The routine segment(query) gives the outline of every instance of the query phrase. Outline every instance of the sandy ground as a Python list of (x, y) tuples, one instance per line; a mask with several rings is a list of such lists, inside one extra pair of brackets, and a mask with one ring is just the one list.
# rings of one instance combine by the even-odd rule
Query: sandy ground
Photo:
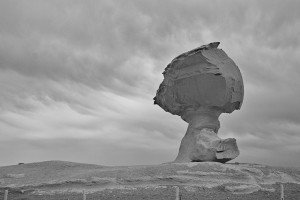
[(86, 194), (87, 200), (100, 199), (175, 199), (176, 195), (176, 188), (179, 187), (179, 193), (182, 199), (222, 199), (280, 199), (280, 184), (284, 184), (286, 200), (300, 200), (300, 169), (294, 168), (285, 168), (275, 167), (253, 164), (223, 164), (210, 162), (204, 163), (163, 164), (161, 165), (139, 166), (110, 167), (59, 161), (48, 161), (46, 162), (34, 163), (12, 166), (0, 167), (0, 200), (3, 198), (5, 188), (9, 190), (8, 199), (36, 200), (45, 199), (50, 200), (55, 199), (70, 200), (83, 199), (82, 191), (84, 190)]

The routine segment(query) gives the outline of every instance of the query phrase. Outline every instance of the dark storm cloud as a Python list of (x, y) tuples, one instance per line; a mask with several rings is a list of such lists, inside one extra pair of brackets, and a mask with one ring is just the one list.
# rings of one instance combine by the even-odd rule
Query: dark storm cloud
[[(125, 1), (0, 1), (0, 134), (3, 140), (30, 141), (36, 139), (46, 144), (48, 140), (60, 139), (66, 141), (71, 138), (83, 138), (100, 140), (105, 149), (94, 149), (90, 151), (110, 152), (108, 143), (122, 144), (120, 148), (113, 147), (130, 154), (137, 150), (148, 156), (156, 148), (169, 153), (164, 159), (173, 159), (172, 151), (176, 152), (187, 125), (180, 118), (166, 113), (157, 106), (152, 105), (152, 99), (163, 77), (161, 73), (168, 63), (178, 54), (209, 42), (220, 41), (220, 46), (240, 67), (245, 82), (245, 99), (241, 111), (237, 111), (230, 115), (221, 115), (220, 137), (237, 137), (243, 156), (240, 161), (263, 161), (263, 156), (271, 156), (274, 149), (282, 149), (282, 155), (300, 151), (296, 144), (300, 142), (299, 135), (300, 129), (299, 118), (300, 84), (298, 80), (300, 73), (298, 56), (300, 52), (299, 43), (300, 25), (299, 2), (290, 0), (284, 1), (200, 1), (196, 0), (184, 1), (175, 0), (157, 1), (130, 0)], [(289, 165), (289, 159), (271, 160), (266, 163)], [(132, 157), (133, 163), (141, 163), (142, 154), (134, 153), (136, 160)], [(113, 159), (99, 152), (105, 159), (98, 162), (113, 163)], [(80, 144), (70, 142), (76, 146), (87, 150), (88, 142)], [(295, 159), (300, 160), (299, 155), (291, 154), (290, 164)], [(155, 156), (149, 156), (148, 163), (156, 162)], [(52, 158), (56, 152), (45, 153)], [(259, 152), (255, 158), (250, 152)], [(78, 161), (91, 162), (78, 157)], [(32, 145), (24, 145), (30, 150)]]
[[(93, 1), (72, 3), (67, 1), (63, 3), (54, 1), (53, 3), (36, 1), (34, 5), (23, 2), (9, 2), (1, 7), (7, 11), (3, 13), (2, 19), (4, 26), (1, 53), (2, 68), (13, 69), (28, 76), (34, 76), (56, 80), (71, 80), (95, 87), (108, 88), (119, 92), (130, 93), (134, 91), (134, 86), (139, 84), (143, 80), (150, 81), (148, 76), (141, 70), (137, 72), (132, 69), (147, 68), (141, 63), (130, 63), (133, 56), (143, 59), (148, 58), (154, 62), (152, 68), (156, 68), (156, 72), (166, 65), (167, 59), (162, 62), (158, 59), (170, 58), (181, 51), (181, 43), (188, 41), (196, 46), (203, 43), (202, 33), (209, 30), (215, 35), (222, 39), (242, 33), (246, 41), (253, 36), (261, 43), (254, 42), (263, 47), (266, 40), (272, 41), (271, 45), (285, 42), (288, 46), (290, 38), (299, 39), (292, 33), (285, 33), (288, 29), (283, 26), (288, 26), (293, 31), (293, 25), (297, 23), (296, 5), (277, 2), (271, 4), (261, 5), (257, 2), (253, 2), (247, 5), (238, 1), (233, 1), (229, 3), (213, 1), (203, 5), (197, 1), (186, 3), (179, 1), (173, 1), (160, 4), (154, 1), (147, 2), (139, 1), (120, 2), (116, 1), (105, 1), (98, 3)], [(135, 66), (130, 69), (129, 75), (124, 74), (124, 70), (120, 70), (124, 64), (128, 63)], [(274, 33), (288, 34), (283, 37)], [(288, 10), (292, 14), (285, 17)], [(282, 38), (286, 38), (286, 43)]]
[[(137, 45), (143, 41), (148, 42), (148, 34), (140, 33), (147, 24), (143, 24), (142, 19), (134, 17), (134, 12), (122, 12), (120, 5), (108, 1), (100, 4), (91, 3), (71, 3), (66, 5), (55, 2), (52, 3), (36, 1), (34, 6), (24, 2), (7, 2), (7, 4), (14, 4), (7, 6), (4, 2), (3, 9), (11, 9), (9, 14), (2, 18), (1, 22), (4, 26), (1, 36), (1, 68), (4, 69), (14, 70), (26, 76), (30, 76), (34, 78), (49, 79), (56, 81), (65, 81), (69, 80), (96, 88), (105, 88), (114, 90), (124, 94), (133, 93), (137, 93), (133, 87), (137, 84), (142, 84), (143, 80), (149, 80), (149, 77), (142, 73), (152, 70), (138, 70), (147, 67), (143, 62), (147, 62), (147, 58), (143, 58), (143, 51), (137, 46), (144, 46), (144, 44)], [(124, 65), (135, 65), (134, 67), (128, 66)], [(11, 20), (9, 16), (13, 16)], [(132, 69), (125, 68), (131, 67)]]

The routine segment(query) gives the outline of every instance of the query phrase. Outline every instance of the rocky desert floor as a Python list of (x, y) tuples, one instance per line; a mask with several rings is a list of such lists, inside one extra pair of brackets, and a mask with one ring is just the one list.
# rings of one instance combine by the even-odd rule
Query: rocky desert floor
[(9, 190), (8, 200), (16, 199), (21, 200), (83, 200), (83, 190), (86, 195), (86, 200), (122, 199), (126, 200), (145, 199), (151, 199), (155, 200), (164, 199), (168, 200), (183, 199), (227, 200), (231, 199), (235, 200), (242, 199), (280, 200), (280, 185), (284, 185), (284, 192), (285, 200), (300, 200), (300, 168), (291, 168), (273, 167), (255, 164), (244, 164), (240, 163), (224, 164), (211, 162), (199, 163), (171, 163), (158, 165), (114, 167), (58, 161), (45, 161), (47, 162), (33, 163), (10, 166), (0, 167), (0, 200), (4, 198), (4, 191)]

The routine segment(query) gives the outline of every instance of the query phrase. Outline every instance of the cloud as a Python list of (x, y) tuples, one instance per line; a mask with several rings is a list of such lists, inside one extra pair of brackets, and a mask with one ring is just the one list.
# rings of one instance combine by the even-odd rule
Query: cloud
[[(149, 1), (131, 0), (126, 2), (120, 1), (48, 1), (0, 1), (0, 8), (0, 139), (3, 152), (9, 147), (3, 143), (20, 145), (14, 152), (15, 159), (0, 161), (0, 164), (14, 162), (23, 156), (16, 150), (25, 149), (28, 154), (38, 150), (41, 154), (35, 153), (36, 159), (25, 156), (25, 160), (35, 161), (44, 158), (49, 160), (59, 156), (66, 142), (68, 150), (61, 159), (67, 158), (75, 148), (83, 151), (77, 156), (69, 157), (77, 161), (105, 164), (156, 163), (172, 160), (176, 155), (181, 138), (184, 134), (187, 124), (177, 116), (173, 116), (154, 105), (152, 100), (163, 77), (161, 73), (170, 61), (182, 52), (213, 41), (221, 41), (220, 47), (239, 65), (244, 79), (245, 89), (245, 97), (242, 109), (229, 115), (225, 114), (221, 116), (221, 128), (219, 133), (220, 137), (236, 137), (242, 153), (238, 160), (250, 162), (265, 162), (266, 164), (299, 165), (295, 160), (299, 160), (297, 143), (299, 143), (299, 86), (298, 78), (300, 74), (299, 65), (299, 2), (290, 0), (286, 1), (212, 1)], [(282, 155), (280, 159), (271, 156), (275, 153)], [(58, 151), (53, 148), (55, 144), (59, 146)], [(115, 156), (124, 158), (116, 161)], [(86, 158), (86, 154), (94, 156)]]

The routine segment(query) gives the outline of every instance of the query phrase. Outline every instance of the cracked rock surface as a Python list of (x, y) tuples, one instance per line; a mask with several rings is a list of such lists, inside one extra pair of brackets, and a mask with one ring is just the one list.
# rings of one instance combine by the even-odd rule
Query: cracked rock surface
[[(0, 195), (3, 196), (2, 192), (6, 189), (9, 190), (9, 199), (29, 199), (33, 200), (40, 199), (82, 199), (82, 191), (85, 190), (88, 199), (166, 199), (175, 199), (176, 189), (175, 187), (179, 187), (183, 199), (196, 199), (205, 197), (206, 200), (219, 199), (279, 199), (280, 195), (280, 184), (284, 185), (286, 199), (299, 199), (300, 195), (300, 170), (296, 168), (270, 167), (265, 165), (240, 163), (223, 164), (215, 162), (171, 163), (158, 165), (113, 167), (58, 161), (47, 161), (45, 162), (24, 164), (12, 166), (0, 167)], [(9, 176), (6, 174), (23, 174), (19, 177)]]

